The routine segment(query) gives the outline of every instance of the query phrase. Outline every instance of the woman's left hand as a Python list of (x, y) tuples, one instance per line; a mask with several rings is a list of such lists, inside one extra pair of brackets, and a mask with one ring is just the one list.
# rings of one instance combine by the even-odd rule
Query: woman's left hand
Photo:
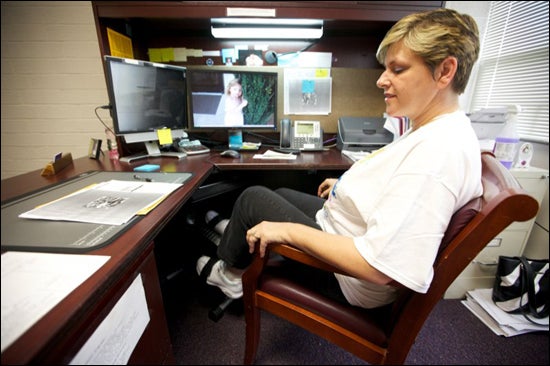
[(247, 231), (246, 237), (249, 247), (249, 253), (253, 253), (255, 248), (256, 243), (260, 242), (259, 253), (262, 258), (265, 254), (266, 248), (269, 243), (286, 243), (287, 241), (286, 230), (291, 223), (263, 221)]

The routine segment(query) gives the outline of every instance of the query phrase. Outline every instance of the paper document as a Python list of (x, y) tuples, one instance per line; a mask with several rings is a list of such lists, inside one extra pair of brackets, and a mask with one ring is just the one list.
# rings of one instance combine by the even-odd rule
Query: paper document
[(497, 335), (508, 337), (535, 331), (549, 331), (549, 318), (537, 319), (533, 318), (539, 325), (535, 324), (529, 321), (521, 314), (510, 314), (505, 312), (495, 305), (492, 299), (492, 288), (487, 289), (477, 289), (467, 292), (466, 299), (462, 303), (475, 315)]
[(365, 151), (358, 151), (342, 150), (342, 154), (350, 159), (355, 162), (361, 159), (366, 156), (370, 155), (372, 153)]
[(143, 282), (141, 274), (139, 274), (114, 307), (71, 361), (69, 365), (126, 365), (132, 354), (150, 320)]
[(65, 254), (21, 252), (7, 252), (1, 255), (1, 348), (2, 352), (61, 301), (109, 260), (109, 256)]
[(290, 153), (282, 153), (270, 150), (268, 150), (262, 154), (256, 154), (252, 157), (255, 159), (266, 159), (275, 160), (279, 159), (290, 160), (295, 160), (297, 157), (297, 155)]
[(73, 221), (112, 225), (123, 225), (138, 214), (146, 214), (171, 193), (183, 184), (176, 183), (111, 180), (87, 187), (74, 193), (21, 214), (20, 218), (66, 221)]

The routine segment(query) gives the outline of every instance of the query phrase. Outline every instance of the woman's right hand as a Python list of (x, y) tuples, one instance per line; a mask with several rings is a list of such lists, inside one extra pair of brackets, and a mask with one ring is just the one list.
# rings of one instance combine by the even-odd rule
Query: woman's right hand
[(327, 178), (319, 185), (317, 195), (322, 198), (328, 198), (328, 196), (333, 187), (337, 181), (337, 179), (335, 178)]

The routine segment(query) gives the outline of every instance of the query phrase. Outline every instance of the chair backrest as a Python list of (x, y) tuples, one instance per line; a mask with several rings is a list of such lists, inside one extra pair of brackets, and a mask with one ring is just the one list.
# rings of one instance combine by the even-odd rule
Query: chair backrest
[(392, 310), (392, 320), (388, 347), (390, 351), (388, 355), (388, 361), (395, 359), (404, 361), (426, 319), (452, 283), (485, 246), (496, 236), (510, 224), (515, 221), (526, 221), (536, 216), (539, 208), (538, 202), (524, 191), (510, 172), (489, 152), (482, 152), (482, 173), (483, 195), (469, 202), (454, 214), (443, 239), (434, 266), (434, 276), (428, 292), (424, 294), (406, 291), (395, 304)]
[[(445, 233), (434, 266), (434, 276), (427, 294), (420, 294), (402, 287), (399, 298), (390, 306), (379, 309), (367, 310), (333, 303), (292, 282), (292, 279), (272, 276), (269, 270), (263, 270), (268, 260), (257, 256), (243, 277), (243, 284), (247, 339), (245, 354), (245, 363), (253, 362), (259, 341), (259, 308), (284, 318), (324, 338), (357, 355), (372, 364), (402, 364), (427, 318), (450, 285), (482, 249), (497, 235), (514, 221), (525, 221), (535, 217), (538, 211), (538, 202), (526, 193), (508, 170), (490, 152), (482, 152), (482, 172), (483, 195), (469, 202), (454, 214)], [(271, 251), (319, 268), (336, 272), (342, 272), (288, 245), (276, 244), (267, 247)], [(381, 321), (381, 314), (388, 317)]]

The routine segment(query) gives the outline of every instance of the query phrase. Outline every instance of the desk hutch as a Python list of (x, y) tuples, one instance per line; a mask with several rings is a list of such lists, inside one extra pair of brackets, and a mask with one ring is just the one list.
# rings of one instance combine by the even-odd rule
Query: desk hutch
[[(332, 53), (332, 113), (327, 116), (307, 116), (320, 121), (325, 133), (336, 133), (338, 116), (383, 116), (385, 106), (381, 90), (374, 85), (382, 70), (375, 56), (379, 43), (392, 25), (403, 16), (414, 12), (444, 7), (444, 1), (285, 1), (281, 2), (239, 1), (92, 1), (94, 15), (101, 56), (111, 55), (107, 32), (107, 27), (132, 39), (134, 59), (149, 60), (148, 48), (183, 48), (209, 51), (235, 47), (236, 44), (245, 45), (250, 49), (259, 44), (268, 46), (269, 50), (279, 53), (295, 52), (310, 44), (303, 40), (275, 41), (245, 41), (221, 40), (213, 38), (210, 32), (210, 18), (226, 16), (227, 8), (247, 8), (274, 9), (278, 18), (308, 18), (324, 20), (324, 35), (307, 51)], [(186, 62), (172, 62), (187, 67), (205, 66), (207, 59), (211, 58), (214, 66), (223, 66), (222, 57), (209, 56), (205, 57), (188, 57)], [(278, 119), (294, 117), (283, 115), (283, 88), (279, 87)], [(283, 69), (275, 66), (263, 66), (277, 69), (281, 73)]]

